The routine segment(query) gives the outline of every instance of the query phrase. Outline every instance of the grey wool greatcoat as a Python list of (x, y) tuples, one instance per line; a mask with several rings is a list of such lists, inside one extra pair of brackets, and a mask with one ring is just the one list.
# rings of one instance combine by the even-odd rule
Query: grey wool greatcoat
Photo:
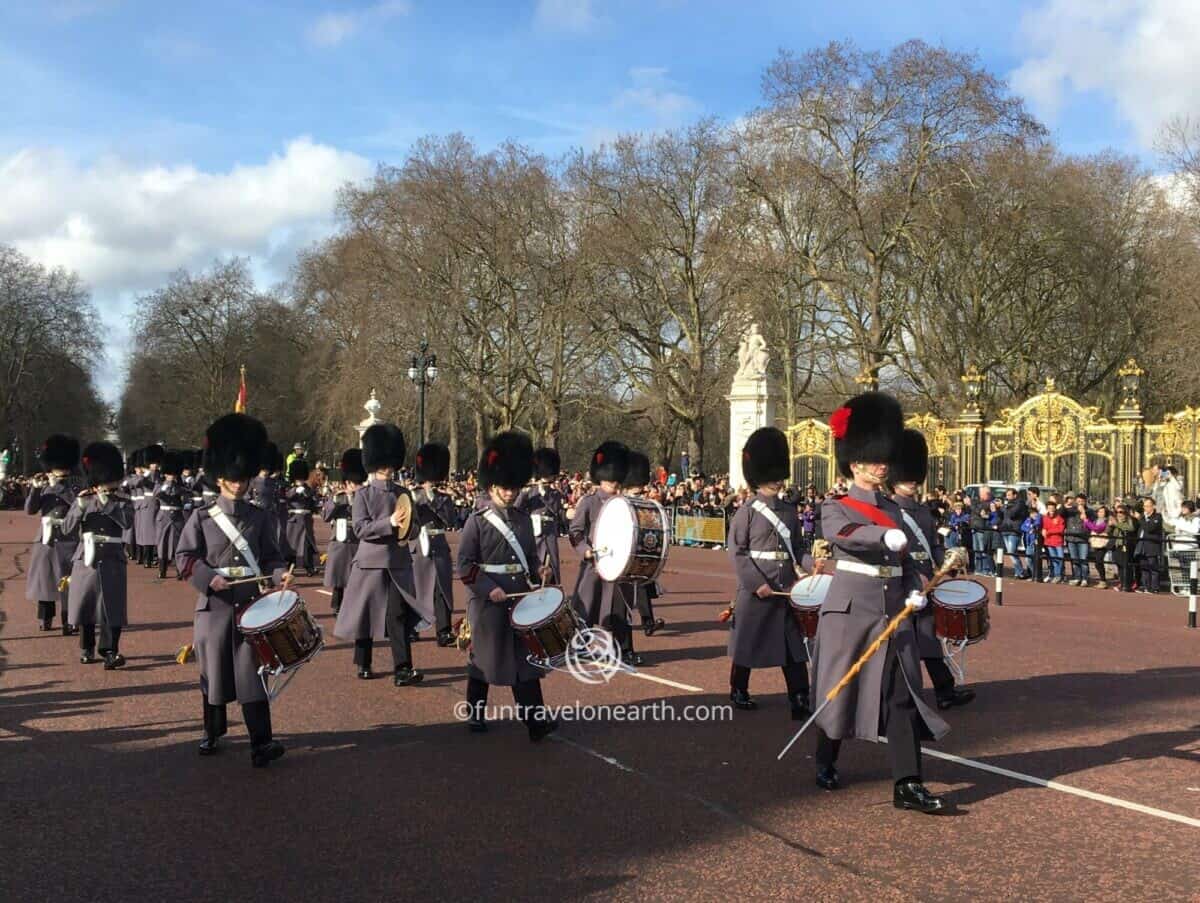
[[(789, 652), (793, 662), (807, 662), (803, 631), (791, 612), (788, 596), (776, 595), (762, 600), (754, 592), (765, 583), (777, 591), (788, 592), (799, 577), (785, 544), (770, 521), (748, 501), (739, 508), (730, 523), (727, 543), (738, 584), (732, 628), (728, 644), (729, 654), (734, 664), (752, 668), (787, 665)], [(754, 500), (765, 504), (791, 533), (791, 550), (798, 561), (801, 557), (799, 524), (795, 506), (786, 503), (776, 495), (773, 499), (759, 493)], [(752, 551), (782, 555), (774, 560), (751, 557)]]
[[(59, 599), (58, 582), (71, 573), (72, 561), (78, 540), (78, 532), (65, 532), (63, 522), (75, 499), (75, 489), (64, 479), (55, 484), (31, 489), (25, 503), (25, 513), (39, 518), (36, 537), (32, 545), (26, 573), (25, 599), (32, 601), (53, 601)], [(50, 526), (49, 544), (43, 543), (44, 523)]]
[[(510, 624), (510, 612), (519, 599), (495, 603), (487, 597), (496, 586), (508, 593), (524, 592), (536, 585), (535, 576), (522, 573), (513, 574), (487, 573), (480, 566), (519, 564), (518, 558), (502, 533), (488, 521), (483, 512), (475, 512), (468, 518), (460, 538), (457, 563), (459, 577), (468, 589), (468, 619), (471, 626), (471, 646), (468, 664), (468, 675), (494, 685), (509, 686), (542, 677), (542, 671), (528, 662), (529, 650)], [(494, 508), (506, 521), (524, 552), (529, 568), (537, 568), (532, 523), (527, 513), (513, 508)]]
[[(248, 563), (213, 519), (208, 508), (199, 508), (188, 518), (178, 543), (175, 562), (179, 571), (198, 593), (194, 611), (194, 645), (201, 672), (201, 689), (210, 704), (223, 705), (236, 701), (243, 704), (268, 700), (258, 673), (261, 662), (253, 647), (245, 640), (236, 625), (236, 615), (261, 593), (257, 583), (243, 583), (217, 593), (209, 587), (219, 568), (246, 567)], [(263, 575), (277, 585), (284, 574), (285, 561), (277, 546), (268, 513), (242, 499), (234, 501), (221, 495), (215, 503), (245, 539)]]
[(287, 492), (287, 518), (285, 531), (288, 546), (296, 561), (302, 564), (308, 560), (307, 556), (311, 554), (312, 560), (316, 560), (317, 554), (313, 523), (313, 516), (319, 506), (312, 489), (306, 485), (294, 485)]
[[(414, 583), (417, 597), (434, 606), (435, 593), (441, 596), (450, 610), (453, 611), (453, 563), (450, 546), (444, 534), (436, 533), (429, 537), (430, 554), (428, 558), (421, 554), (418, 541), (410, 542), (410, 551), (413, 561)], [(431, 494), (419, 486), (413, 493), (415, 503), (428, 504), (441, 522), (429, 526), (430, 531), (444, 530), (455, 523), (456, 512), (452, 497), (434, 490)]]
[[(821, 701), (902, 608), (908, 592), (921, 588), (911, 557), (889, 551), (882, 541), (888, 527), (876, 524), (871, 518), (832, 498), (822, 502), (822, 530), (835, 561), (891, 567), (894, 575), (887, 579), (836, 569), (827, 595), (822, 605), (814, 653), (814, 700)], [(922, 678), (916, 632), (911, 617), (905, 620), (889, 642), (867, 662), (856, 678), (823, 710), (816, 723), (831, 739), (856, 738), (876, 742), (881, 733), (881, 705), (884, 679), (897, 658), (922, 722), (922, 735), (927, 739), (941, 738), (950, 728), (925, 702), (921, 696)], [(897, 506), (881, 494), (851, 486), (849, 498), (874, 506), (899, 529), (902, 519)]]
[[(335, 589), (346, 587), (359, 542), (352, 523), (352, 496), (344, 491), (327, 497), (322, 505), (322, 519), (333, 527), (333, 536), (327, 547), (323, 584), (326, 588)], [(337, 537), (340, 529), (344, 531), (345, 539), (339, 541)]]
[(167, 562), (174, 560), (176, 546), (186, 520), (184, 508), (191, 500), (191, 491), (177, 478), (171, 481), (163, 480), (156, 491), (157, 504), (156, 525), (156, 545), (160, 561)]
[(135, 516), (134, 525), (136, 544), (143, 546), (154, 546), (156, 542), (156, 524), (158, 503), (155, 494), (162, 480), (162, 472), (154, 471), (144, 475), (135, 490)]
[(533, 518), (540, 518), (540, 534), (535, 536), (538, 565), (548, 564), (552, 571), (552, 581), (557, 585), (561, 585), (561, 566), (558, 540), (560, 529), (564, 519), (564, 502), (561, 492), (556, 488), (540, 483), (522, 490), (514, 506), (529, 513)]
[[(906, 519), (901, 525), (909, 539), (908, 557), (912, 559), (917, 573), (926, 580), (932, 579), (934, 572), (942, 564), (944, 557), (944, 547), (941, 542), (941, 537), (937, 532), (933, 515), (929, 508), (915, 499), (896, 494), (892, 499), (900, 510), (915, 522), (924, 541), (916, 535)], [(944, 653), (935, 631), (935, 620), (932, 602), (913, 616), (917, 631), (920, 657), (941, 659)]]
[(385, 639), (389, 583), (394, 584), (408, 604), (430, 625), (435, 621), (432, 607), (417, 599), (413, 579), (412, 560), (407, 543), (399, 541), (397, 528), (390, 523), (398, 495), (408, 493), (398, 483), (373, 479), (355, 492), (352, 505), (352, 519), (359, 543), (334, 629), (334, 635), (341, 639)]
[[(75, 551), (68, 594), (69, 623), (73, 625), (107, 624), (113, 627), (121, 627), (127, 624), (127, 562), (122, 542), (95, 545), (95, 556), (91, 566), (84, 563), (85, 545), (81, 540)], [(120, 539), (125, 528), (133, 519), (132, 505), (128, 497), (109, 493), (103, 505), (95, 494), (79, 497), (66, 516), (64, 527), (68, 532), (78, 530), (81, 537), (90, 532)]]
[(575, 596), (580, 612), (590, 626), (605, 625), (612, 616), (614, 603), (624, 606), (624, 599), (615, 592), (614, 585), (606, 582), (597, 574), (594, 561), (586, 558), (586, 554), (593, 551), (594, 525), (605, 503), (616, 496), (607, 493), (599, 488), (577, 502), (575, 515), (570, 524), (569, 535), (570, 542), (580, 556), (580, 565), (575, 591)]
[[(131, 501), (131, 512), (136, 512), (139, 504), (136, 500), (140, 492), (140, 476), (135, 473), (127, 475), (121, 483), (119, 488)], [(136, 545), (136, 539), (134, 527), (135, 516), (130, 519), (130, 525), (123, 531), (122, 538), (127, 545)]]

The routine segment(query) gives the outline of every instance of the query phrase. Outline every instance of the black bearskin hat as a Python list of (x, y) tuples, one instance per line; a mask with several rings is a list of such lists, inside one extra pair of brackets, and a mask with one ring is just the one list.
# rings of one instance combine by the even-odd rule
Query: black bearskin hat
[(624, 483), (629, 466), (629, 449), (622, 443), (610, 440), (603, 443), (594, 451), (589, 464), (589, 475), (592, 482), (609, 481), (620, 483)]
[(523, 488), (531, 479), (533, 471), (533, 449), (531, 439), (527, 434), (517, 431), (507, 431), (494, 436), (487, 443), (481, 457), (478, 470), (478, 483), (484, 490), (494, 486), (515, 489)]
[(185, 466), (184, 452), (169, 451), (165, 453), (161, 466), (161, 469), (164, 474), (179, 477)]
[(443, 482), (449, 477), (450, 461), (450, 454), (448, 446), (438, 443), (427, 443), (418, 450), (415, 459), (415, 480), (420, 483), (431, 482), (438, 483)]
[(132, 462), (134, 468), (145, 468), (145, 448), (140, 448), (133, 451), (131, 456)]
[(358, 484), (365, 484), (367, 480), (367, 474), (363, 462), (362, 450), (356, 447), (347, 450), (342, 454), (339, 467), (344, 481), (352, 482)]
[(774, 427), (764, 427), (757, 429), (747, 440), (742, 449), (742, 469), (745, 482), (752, 488), (756, 489), (763, 484), (784, 481), (788, 479), (791, 470), (789, 445), (785, 433)]
[(283, 467), (284, 459), (277, 446), (274, 442), (268, 440), (265, 444), (262, 451), (259, 462), (259, 470), (273, 473), (281, 471)]
[(79, 462), (80, 452), (80, 445), (77, 439), (61, 434), (55, 434), (48, 437), (42, 447), (39, 456), (43, 466), (47, 470), (61, 470), (70, 471), (74, 469)]
[(252, 479), (269, 464), (267, 457), (268, 442), (266, 429), (260, 421), (245, 414), (231, 413), (218, 418), (206, 430), (203, 462), (206, 473), (215, 480), (219, 478), (237, 481)]
[(400, 469), (404, 463), (406, 452), (405, 439), (400, 428), (392, 424), (381, 423), (372, 426), (366, 430), (362, 438), (363, 461), (368, 474), (384, 468)]
[(852, 477), (850, 462), (877, 463), (889, 463), (895, 458), (903, 428), (903, 415), (899, 402), (890, 395), (879, 392), (867, 392), (853, 397), (831, 414), (829, 423), (834, 439), (835, 452), (839, 473), (846, 478)]
[(144, 460), (146, 465), (155, 464), (160, 465), (164, 462), (165, 450), (163, 446), (158, 444), (153, 444), (146, 447)]
[(81, 459), (84, 475), (90, 487), (121, 481), (124, 471), (122, 454), (115, 446), (107, 442), (94, 442), (84, 448)]
[(307, 480), (310, 472), (309, 464), (303, 458), (298, 458), (293, 460), (288, 468), (287, 479), (291, 482)]
[(540, 479), (548, 479), (556, 477), (561, 473), (561, 459), (559, 453), (555, 448), (543, 447), (534, 451), (534, 464), (535, 476)]
[(913, 482), (919, 484), (925, 483), (928, 473), (928, 448), (926, 439), (922, 433), (913, 429), (905, 429), (902, 434), (895, 459), (890, 463), (888, 479), (891, 483)]
[(631, 487), (644, 487), (650, 483), (650, 460), (644, 453), (630, 450), (628, 458), (629, 464), (625, 478), (622, 482)]

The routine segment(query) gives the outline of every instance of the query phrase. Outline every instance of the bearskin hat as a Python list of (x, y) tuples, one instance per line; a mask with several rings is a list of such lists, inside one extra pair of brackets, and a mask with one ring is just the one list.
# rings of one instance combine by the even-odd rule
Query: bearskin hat
[(622, 482), (630, 487), (644, 487), (650, 483), (650, 462), (648, 456), (640, 452), (631, 450), (628, 456), (629, 464), (625, 478)]
[(508, 431), (493, 436), (486, 445), (481, 457), (478, 470), (478, 484), (485, 489), (495, 486), (514, 489), (523, 488), (531, 479), (533, 472), (533, 449), (531, 439), (527, 434), (517, 431)]
[(620, 483), (624, 483), (629, 466), (629, 449), (622, 443), (610, 440), (603, 443), (594, 451), (589, 463), (589, 475), (592, 482), (609, 481)]
[(203, 462), (206, 473), (215, 480), (219, 478), (238, 481), (251, 479), (269, 464), (267, 457), (268, 441), (266, 429), (260, 421), (245, 414), (231, 413), (218, 418), (206, 430)]
[(867, 392), (853, 397), (831, 414), (829, 424), (834, 438), (835, 454), (840, 475), (847, 478), (852, 477), (850, 462), (877, 463), (889, 463), (895, 458), (903, 428), (902, 407), (894, 397), (882, 392)]
[(784, 433), (775, 427), (762, 427), (753, 432), (744, 445), (742, 451), (742, 469), (744, 478), (748, 486), (755, 489), (764, 484), (788, 480), (791, 468), (789, 444)]
[(919, 484), (924, 483), (928, 474), (928, 446), (925, 436), (919, 431), (912, 429), (905, 429), (902, 434), (895, 459), (889, 465), (889, 482), (894, 483), (913, 482)]
[(367, 480), (367, 473), (363, 464), (363, 457), (361, 448), (355, 447), (344, 451), (341, 457), (339, 468), (341, 472), (343, 480), (363, 485)]
[(164, 474), (179, 477), (185, 466), (185, 452), (167, 451), (164, 456), (161, 465), (161, 470)]
[(406, 452), (406, 446), (404, 436), (400, 428), (392, 424), (383, 423), (372, 426), (366, 430), (362, 438), (363, 461), (368, 474), (384, 468), (400, 469), (404, 463)]
[(534, 466), (535, 476), (540, 479), (548, 479), (556, 477), (561, 473), (561, 460), (559, 452), (555, 448), (543, 447), (534, 450)]
[(158, 444), (153, 444), (146, 447), (144, 451), (144, 461), (147, 466), (153, 464), (162, 465), (165, 455), (165, 450), (163, 446)]
[(443, 482), (449, 477), (450, 461), (449, 447), (440, 443), (426, 443), (417, 451), (414, 468), (416, 481), (420, 483), (431, 482), (438, 483)]
[(310, 472), (310, 468), (308, 462), (301, 458), (298, 458), (293, 460), (288, 468), (287, 478), (289, 482), (302, 481), (307, 480)]
[(84, 475), (90, 487), (121, 481), (124, 471), (122, 454), (111, 442), (93, 442), (84, 448), (81, 459)]
[(79, 462), (80, 452), (80, 445), (78, 439), (60, 434), (53, 434), (46, 439), (40, 451), (39, 456), (43, 466), (47, 470), (61, 470), (70, 471), (74, 469)]

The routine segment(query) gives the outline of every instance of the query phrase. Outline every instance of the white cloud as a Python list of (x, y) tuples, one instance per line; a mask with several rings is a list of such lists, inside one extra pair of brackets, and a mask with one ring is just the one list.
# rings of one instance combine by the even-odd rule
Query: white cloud
[(1030, 47), (1027, 60), (1011, 75), (1014, 88), (1028, 98), (1036, 111), (1053, 121), (1069, 98), (1070, 92), (1095, 92), (1111, 98), (1123, 119), (1133, 126), (1140, 145), (1151, 148), (1163, 123), (1176, 114), (1200, 113), (1200, 3), (1190, 0), (1049, 0), (1023, 17), (1022, 32)]
[(117, 0), (53, 0), (46, 7), (53, 18), (60, 22), (70, 22), (111, 11), (118, 5)]
[(652, 114), (661, 126), (671, 126), (679, 124), (686, 118), (698, 112), (701, 108), (699, 103), (688, 95), (673, 90), (674, 85), (667, 77), (668, 69), (661, 67), (634, 67), (628, 71), (632, 85), (619, 94), (614, 103), (617, 109), (629, 107), (639, 108)]
[(376, 24), (398, 16), (406, 15), (412, 10), (407, 0), (387, 0), (358, 10), (324, 14), (314, 21), (306, 31), (309, 42), (320, 47), (329, 47), (339, 45), (369, 25)]
[(590, 30), (598, 21), (593, 9), (592, 0), (538, 0), (534, 16), (534, 23), (538, 28), (549, 31), (562, 31), (580, 33)]

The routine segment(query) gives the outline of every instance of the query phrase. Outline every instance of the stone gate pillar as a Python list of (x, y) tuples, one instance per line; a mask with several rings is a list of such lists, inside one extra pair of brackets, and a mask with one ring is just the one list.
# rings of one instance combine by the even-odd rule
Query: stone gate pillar
[(727, 399), (730, 405), (729, 485), (736, 490), (744, 484), (741, 456), (741, 450), (749, 436), (759, 427), (776, 425), (776, 413), (781, 393), (768, 371), (769, 356), (766, 344), (756, 324), (751, 324), (748, 334), (743, 338), (738, 351), (739, 366)]

